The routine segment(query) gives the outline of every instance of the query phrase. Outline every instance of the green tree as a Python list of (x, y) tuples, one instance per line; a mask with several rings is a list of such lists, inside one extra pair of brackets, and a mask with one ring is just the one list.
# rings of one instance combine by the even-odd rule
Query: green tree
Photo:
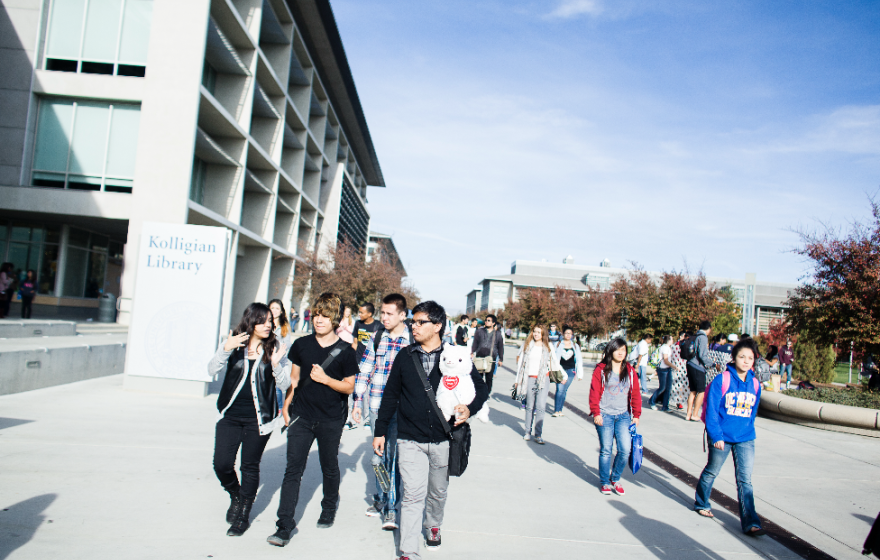
[(831, 345), (818, 344), (811, 341), (801, 340), (796, 344), (793, 365), (793, 376), (798, 379), (822, 383), (830, 383), (834, 378), (834, 370), (836, 355)]

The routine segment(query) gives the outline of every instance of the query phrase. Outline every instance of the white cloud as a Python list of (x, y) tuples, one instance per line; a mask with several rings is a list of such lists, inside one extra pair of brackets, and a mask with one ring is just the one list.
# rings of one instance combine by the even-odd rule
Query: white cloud
[(565, 19), (577, 17), (583, 15), (598, 16), (603, 10), (602, 5), (596, 0), (562, 0), (558, 6), (553, 11), (548, 14), (548, 18), (558, 18)]

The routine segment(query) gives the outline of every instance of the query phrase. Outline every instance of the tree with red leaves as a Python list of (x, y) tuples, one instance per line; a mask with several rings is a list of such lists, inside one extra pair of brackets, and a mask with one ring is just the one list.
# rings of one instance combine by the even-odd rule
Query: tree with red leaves
[(806, 284), (794, 290), (788, 301), (790, 307), (787, 318), (792, 330), (813, 342), (830, 345), (836, 342), (847, 344), (851, 342), (856, 350), (877, 353), (880, 349), (880, 205), (871, 199), (873, 223), (854, 223), (850, 231), (844, 234), (830, 228), (817, 232), (799, 231), (803, 245), (793, 251), (811, 261), (813, 269)]
[(518, 302), (509, 301), (504, 310), (506, 325), (526, 330), (537, 324), (546, 326), (555, 322), (560, 328), (564, 325), (571, 326), (574, 331), (587, 338), (604, 337), (607, 333), (619, 329), (620, 317), (614, 303), (614, 295), (609, 292), (604, 292), (589, 286), (586, 292), (577, 292), (562, 286), (556, 286), (553, 290), (541, 289), (521, 289)]

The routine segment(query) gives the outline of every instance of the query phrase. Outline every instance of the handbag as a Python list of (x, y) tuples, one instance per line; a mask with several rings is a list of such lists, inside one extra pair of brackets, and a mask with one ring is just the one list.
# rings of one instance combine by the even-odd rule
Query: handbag
[(629, 459), (629, 465), (633, 474), (637, 473), (642, 464), (643, 456), (643, 439), (642, 435), (638, 434), (636, 430), (636, 426), (633, 422), (629, 428), (630, 434), (632, 439), (631, 444), (631, 453)]
[(560, 370), (551, 370), (549, 374), (549, 379), (551, 383), (560, 384), (565, 383), (565, 374)]
[(470, 425), (466, 423), (461, 424), (455, 429), (450, 428), (448, 420), (444, 416), (436, 402), (436, 396), (421, 361), (413, 352), (409, 352), (417, 371), (422, 381), (428, 398), (450, 442), (448, 464), (448, 475), (458, 477), (464, 473), (468, 465), (469, 454), (471, 445), (471, 432)]
[(489, 346), (490, 350), (490, 355), (485, 357), (475, 357), (473, 361), (474, 365), (478, 372), (485, 374), (492, 372), (494, 365), (494, 360), (491, 354), (494, 347), (494, 343), (497, 331), (497, 329), (493, 331)]

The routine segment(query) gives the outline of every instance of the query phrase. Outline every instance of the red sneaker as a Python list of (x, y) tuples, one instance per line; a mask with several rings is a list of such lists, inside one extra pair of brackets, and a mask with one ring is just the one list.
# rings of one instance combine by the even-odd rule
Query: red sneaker
[(621, 484), (620, 485), (619, 481), (617, 482), (612, 483), (612, 487), (615, 493), (621, 496), (625, 495), (625, 491)]
[(612, 492), (612, 487), (613, 486), (605, 484), (607, 485), (601, 485), (600, 488), (600, 492), (604, 495), (610, 495)]
[(427, 531), (426, 540), (426, 545), (429, 549), (434, 550), (438, 549), (441, 545), (440, 528), (436, 527), (432, 527)]

